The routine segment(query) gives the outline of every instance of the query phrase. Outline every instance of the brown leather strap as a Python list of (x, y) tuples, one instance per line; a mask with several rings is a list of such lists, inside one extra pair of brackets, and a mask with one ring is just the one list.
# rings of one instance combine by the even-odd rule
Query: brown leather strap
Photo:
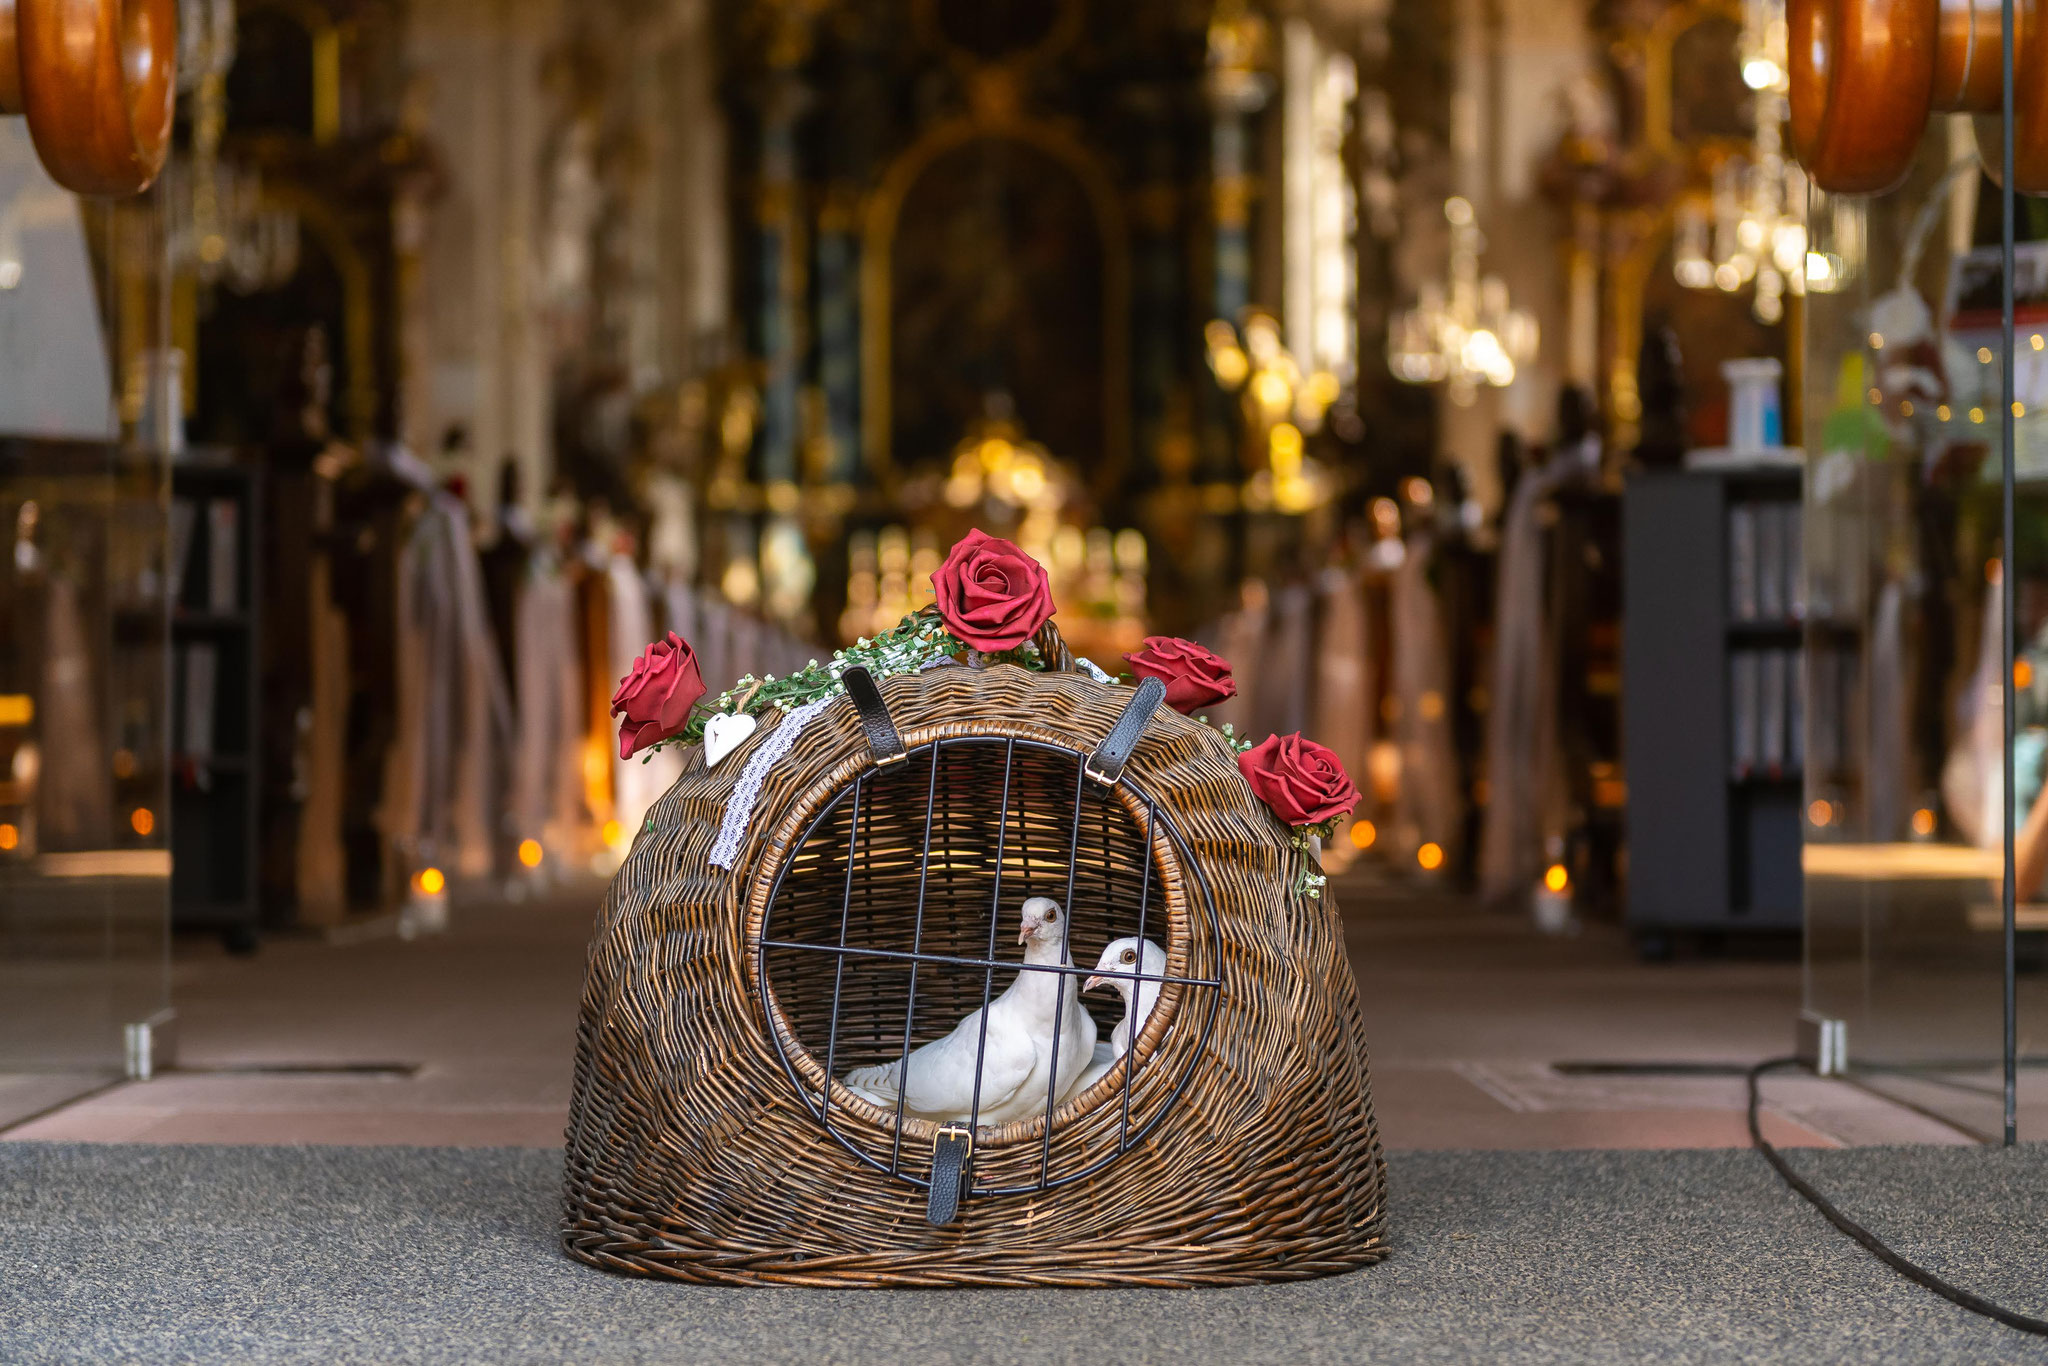
[(1105, 786), (1114, 786), (1120, 780), (1123, 769), (1149, 721), (1165, 697), (1165, 686), (1158, 678), (1147, 677), (1140, 685), (1108, 735), (1086, 761), (1085, 771), (1090, 779)]
[(854, 703), (875, 764), (879, 767), (900, 762), (907, 757), (907, 752), (873, 677), (863, 666), (853, 666), (841, 676), (849, 697)]
[(936, 1228), (951, 1224), (957, 1218), (966, 1178), (966, 1162), (972, 1150), (971, 1134), (965, 1125), (955, 1123), (942, 1126), (935, 1141), (927, 1212), (928, 1222)]

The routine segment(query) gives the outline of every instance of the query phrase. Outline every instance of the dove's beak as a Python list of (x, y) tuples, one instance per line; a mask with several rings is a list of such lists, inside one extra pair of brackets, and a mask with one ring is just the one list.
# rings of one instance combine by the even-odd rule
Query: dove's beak
[(1091, 991), (1109, 985), (1108, 981), (1100, 976), (1091, 976), (1084, 982), (1083, 991)]
[(1040, 926), (1039, 922), (1027, 920), (1023, 923), (1017, 942), (1021, 945), (1029, 942), (1035, 932)]

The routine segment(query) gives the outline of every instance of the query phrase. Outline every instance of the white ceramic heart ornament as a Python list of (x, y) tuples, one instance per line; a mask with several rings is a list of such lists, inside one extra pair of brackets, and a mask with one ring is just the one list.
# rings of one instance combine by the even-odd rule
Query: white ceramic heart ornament
[(704, 737), (705, 765), (707, 769), (714, 767), (745, 740), (758, 726), (757, 719), (748, 713), (716, 714), (707, 721)]

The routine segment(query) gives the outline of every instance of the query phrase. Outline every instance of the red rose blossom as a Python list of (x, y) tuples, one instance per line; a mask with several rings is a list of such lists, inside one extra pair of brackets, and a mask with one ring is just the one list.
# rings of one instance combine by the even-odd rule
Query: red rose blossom
[(1238, 767), (1255, 792), (1285, 824), (1296, 827), (1319, 825), (1341, 817), (1355, 806), (1361, 797), (1336, 755), (1331, 749), (1295, 733), (1284, 736), (1275, 735), (1237, 757)]
[(1165, 702), (1176, 710), (1187, 714), (1236, 696), (1237, 690), (1229, 663), (1196, 642), (1172, 637), (1154, 636), (1146, 638), (1139, 650), (1122, 656), (1139, 678), (1156, 677), (1166, 685)]
[(693, 648), (672, 631), (664, 639), (652, 643), (621, 682), (611, 702), (611, 715), (623, 717), (620, 732), (620, 758), (625, 759), (683, 731), (692, 707), (707, 692)]
[(1048, 576), (1041, 565), (1011, 542), (989, 536), (975, 528), (956, 544), (932, 578), (938, 612), (951, 634), (972, 648), (989, 654), (1013, 649), (1030, 640), (1053, 614), (1054, 606)]

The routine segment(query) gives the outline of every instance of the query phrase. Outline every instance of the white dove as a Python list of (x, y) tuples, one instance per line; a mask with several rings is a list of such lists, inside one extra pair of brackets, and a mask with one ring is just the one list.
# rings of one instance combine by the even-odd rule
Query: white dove
[[(1000, 996), (988, 1003), (984, 1049), (982, 1008), (971, 1012), (945, 1036), (913, 1051), (906, 1059), (851, 1069), (842, 1080), (857, 1094), (888, 1111), (896, 1110), (900, 1085), (905, 1116), (962, 1123), (975, 1116), (977, 1049), (982, 1049), (978, 1123), (995, 1126), (1044, 1114), (1056, 1070), (1059, 1101), (1073, 1093), (1093, 1054), (1098, 1029), (1081, 1002), (1075, 977), (1068, 973), (1021, 971)], [(1023, 902), (1019, 939), (1026, 964), (1070, 967), (1059, 903), (1035, 896)], [(1053, 1059), (1055, 1018), (1059, 1019), (1057, 1069)]]
[[(1107, 1042), (1095, 1045), (1090, 1065), (1076, 1087), (1077, 1093), (1096, 1083), (1129, 1050), (1134, 1039), (1142, 1031), (1157, 1000), (1162, 983), (1153, 979), (1135, 983), (1130, 977), (1110, 975), (1119, 973), (1163, 977), (1167, 961), (1165, 951), (1152, 940), (1129, 937), (1110, 942), (1098, 959), (1097, 974), (1087, 979), (1082, 990), (1092, 990), (1104, 986), (1112, 986), (1125, 1001), (1125, 1018), (1116, 1026)], [(1133, 1007), (1133, 989), (1137, 1000)]]

